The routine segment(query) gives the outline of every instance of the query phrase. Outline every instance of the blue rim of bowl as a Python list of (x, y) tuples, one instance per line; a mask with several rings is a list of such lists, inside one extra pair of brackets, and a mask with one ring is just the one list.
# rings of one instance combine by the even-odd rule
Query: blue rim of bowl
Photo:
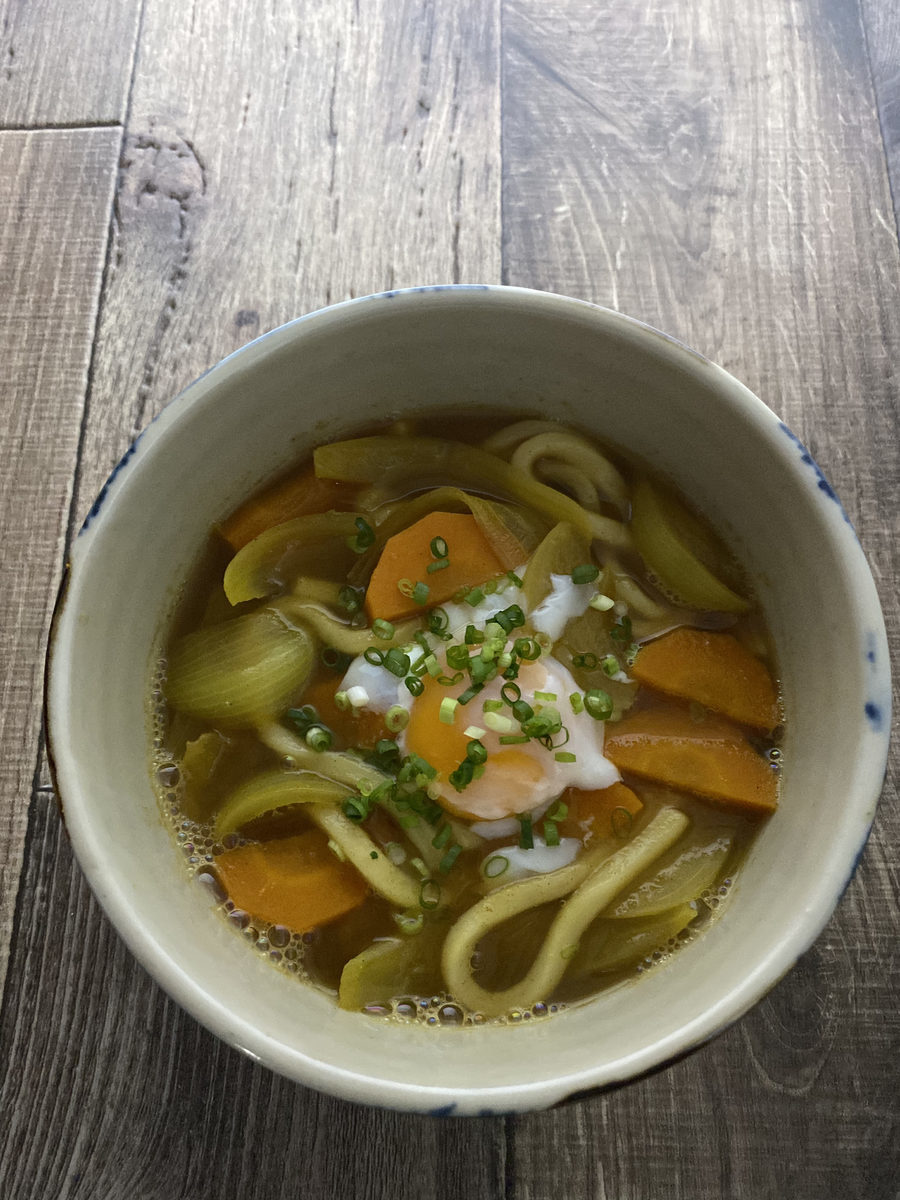
[[(76, 855), (101, 905), (136, 958), (175, 1000), (209, 1030), (256, 1061), (303, 1084), (355, 1102), (434, 1115), (497, 1115), (546, 1108), (617, 1089), (668, 1068), (727, 1030), (780, 981), (820, 934), (850, 883), (864, 851), (886, 770), (890, 728), (891, 688), (886, 632), (874, 582), (853, 527), (828, 481), (802, 442), (760, 399), (731, 374), (669, 334), (603, 306), (557, 294), (507, 286), (439, 284), (377, 293), (315, 310), (260, 336), (210, 367), (167, 404), (121, 457), (95, 500), (72, 547), (52, 617), (46, 665), (44, 710), (48, 755), (58, 804)], [(702, 367), (714, 375), (719, 390), (740, 401), (762, 431), (763, 423), (784, 435), (784, 443), (809, 471), (809, 485), (821, 499), (822, 511), (839, 514), (839, 525), (831, 521), (831, 533), (858, 562), (865, 595), (858, 601), (869, 613), (864, 636), (872, 699), (867, 702), (862, 732), (870, 734), (870, 750), (862, 757), (856, 791), (867, 798), (869, 809), (844, 878), (816, 907), (816, 916), (786, 938), (711, 1010), (705, 1010), (675, 1033), (630, 1055), (626, 1061), (528, 1085), (499, 1085), (478, 1090), (407, 1084), (352, 1073), (297, 1051), (245, 1024), (237, 1029), (224, 1007), (185, 973), (175, 960), (132, 924), (126, 897), (111, 894), (85, 865), (91, 858), (91, 831), (78, 808), (64, 799), (53, 715), (54, 663), (74, 573), (87, 551), (107, 506), (136, 464), (202, 389), (214, 385), (214, 377), (239, 362), (246, 368), (310, 324), (339, 319), (349, 310), (426, 295), (455, 298), (464, 294), (488, 294), (492, 302), (525, 301), (536, 311), (591, 315), (645, 339), (651, 337), (676, 366)], [(777, 450), (777, 438), (768, 439)]]

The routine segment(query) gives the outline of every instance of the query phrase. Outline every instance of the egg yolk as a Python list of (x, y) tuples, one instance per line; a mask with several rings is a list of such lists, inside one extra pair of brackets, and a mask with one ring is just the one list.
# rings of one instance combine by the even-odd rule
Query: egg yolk
[(406, 750), (422, 757), (440, 773), (442, 788), (441, 805), (453, 815), (473, 820), (490, 819), (528, 811), (534, 807), (533, 791), (544, 778), (544, 771), (534, 752), (523, 746), (500, 746), (495, 735), (488, 733), (481, 739), (489, 751), (483, 774), (458, 794), (446, 780), (465, 758), (470, 739), (462, 731), (471, 724), (477, 724), (480, 713), (474, 704), (470, 720), (466, 719), (466, 707), (457, 708), (454, 725), (440, 720), (441, 701), (452, 694), (449, 689), (429, 678), (422, 693), (413, 705), (405, 735)]

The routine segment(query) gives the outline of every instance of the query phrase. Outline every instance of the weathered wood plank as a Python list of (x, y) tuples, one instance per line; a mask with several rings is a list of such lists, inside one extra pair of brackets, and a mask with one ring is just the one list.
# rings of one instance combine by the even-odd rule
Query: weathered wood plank
[(861, 5), (874, 90), (877, 103), (888, 171), (891, 183), (895, 219), (900, 229), (900, 9), (890, 0), (861, 0)]
[(224, 1), (179, 9), (151, 0), (145, 14), (117, 211), (116, 242), (97, 354), (95, 418), (88, 429), (77, 506), (82, 515), (102, 479), (142, 425), (170, 398), (211, 363), (267, 329), (329, 302), (377, 290), (433, 282), (498, 280), (500, 203), (497, 5), (468, 0), (441, 11), (425, 0), (359, 6), (348, 0), (279, 7), (276, 16), (261, 22), (251, 8)]
[(471, 1123), (388, 1113), (332, 1100), (282, 1079), (219, 1042), (170, 1001), (138, 967), (100, 911), (75, 863), (52, 801), (46, 796), (32, 807), (29, 835), (30, 854), (23, 879), (16, 950), (0, 1034), (0, 1196), (24, 1200), (117, 1200), (125, 1196), (148, 1200), (195, 1200), (200, 1195), (222, 1200), (357, 1197), (392, 1200), (399, 1195), (449, 1200), (502, 1197), (505, 1162), (502, 1119)]
[[(359, 5), (347, 0), (267, 7), (264, 21), (253, 7), (224, 0), (177, 9), (161, 0), (148, 0), (121, 171), (74, 513), (77, 521), (136, 429), (207, 365), (265, 329), (329, 301), (394, 285), (500, 278), (498, 3), (436, 6), (425, 0)], [(223, 1047), (168, 1001), (129, 958), (89, 896), (46, 797), (32, 806), (27, 875), (21, 895), (12, 970), (0, 1030), (0, 1195), (82, 1197), (279, 1196), (381, 1196), (498, 1197), (504, 1193), (504, 1122), (441, 1123), (356, 1108), (287, 1084)]]
[(123, 122), (140, 15), (141, 0), (94, 0), (86, 5), (58, 3), (54, 0), (0, 0), (0, 127), (12, 128), (48, 125), (79, 125)]
[(0, 596), (0, 992), (4, 975), (30, 795), (38, 752), (43, 659), (49, 616), (58, 582), (106, 243), (120, 131), (112, 130), (47, 133), (0, 133), (0, 356), (4, 381), (0, 425), (0, 521), (5, 585)]
[[(504, 9), (504, 279), (607, 303), (675, 334), (741, 376), (799, 431), (832, 478), (860, 532), (882, 592), (893, 651), (900, 649), (900, 613), (891, 582), (897, 575), (899, 444), (896, 365), (900, 353), (900, 262), (859, 9), (818, 0), (765, 0), (737, 20), (723, 0), (598, 7), (586, 0), (555, 4), (507, 0)], [(652, 1194), (703, 1200), (721, 1196), (895, 1196), (900, 1169), (895, 1071), (900, 1039), (896, 958), (898, 881), (894, 850), (900, 833), (895, 752), (878, 821), (861, 870), (824, 937), (784, 983), (734, 1030), (679, 1066), (632, 1089), (565, 1109), (546, 1120), (516, 1120), (510, 1152), (523, 1198), (565, 1193), (570, 1179), (585, 1176), (585, 1196), (632, 1200)]]

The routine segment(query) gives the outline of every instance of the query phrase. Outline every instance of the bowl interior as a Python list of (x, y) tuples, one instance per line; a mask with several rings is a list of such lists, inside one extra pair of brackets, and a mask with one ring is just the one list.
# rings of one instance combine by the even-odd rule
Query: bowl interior
[[(700, 1042), (740, 1014), (782, 975), (828, 919), (866, 837), (883, 772), (888, 719), (887, 646), (868, 568), (839, 505), (778, 420), (730, 376), (659, 333), (592, 306), (514, 289), (439, 289), (368, 298), (318, 313), (268, 335), (223, 363), (192, 386), (144, 435), (75, 544), (68, 593), (55, 626), (48, 705), (51, 745), (68, 827), (86, 874), (123, 936), (164, 987), (213, 1030), (281, 1072), (343, 1096), (406, 1108), (480, 1112), (544, 1107), (575, 1091), (629, 1078)], [(556, 417), (639, 454), (696, 501), (749, 567), (776, 641), (788, 726), (783, 804), (754, 844), (722, 917), (706, 935), (640, 980), (529, 1028), (411, 1029), (337, 1011), (329, 1000), (272, 969), (227, 929), (197, 885), (188, 881), (150, 788), (146, 695), (159, 628), (211, 525), (257, 485), (315, 444), (403, 413), (436, 407)]]

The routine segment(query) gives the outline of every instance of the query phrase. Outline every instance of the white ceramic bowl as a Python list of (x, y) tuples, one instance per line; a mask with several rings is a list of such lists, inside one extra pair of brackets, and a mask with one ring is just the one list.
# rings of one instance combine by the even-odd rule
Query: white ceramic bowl
[[(76, 542), (53, 632), (47, 708), (55, 775), (71, 841), (94, 891), (136, 956), (170, 994), (215, 1033), (261, 1062), (305, 1084), (361, 1102), (436, 1113), (495, 1113), (546, 1107), (583, 1090), (625, 1082), (696, 1046), (739, 1017), (786, 972), (828, 921), (865, 843), (883, 778), (889, 729), (889, 668), (883, 621), (867, 564), (840, 504), (806, 450), (767, 407), (731, 376), (676, 341), (616, 313), (548, 294), (494, 287), (436, 287), (366, 297), (311, 314), (260, 338), (220, 363), (172, 402), (129, 451), (101, 493)], [(215, 518), (312, 446), (396, 413), (435, 407), (553, 415), (635, 451), (689, 494), (732, 543), (752, 574), (776, 641), (787, 719), (783, 800), (753, 846), (721, 919), (702, 937), (639, 980), (550, 1019), (514, 1027), (447, 1029), (409, 1028), (338, 1010), (328, 998), (271, 968), (236, 937), (185, 872), (170, 834), (161, 822), (150, 781), (146, 697), (153, 647), (175, 594)]]

